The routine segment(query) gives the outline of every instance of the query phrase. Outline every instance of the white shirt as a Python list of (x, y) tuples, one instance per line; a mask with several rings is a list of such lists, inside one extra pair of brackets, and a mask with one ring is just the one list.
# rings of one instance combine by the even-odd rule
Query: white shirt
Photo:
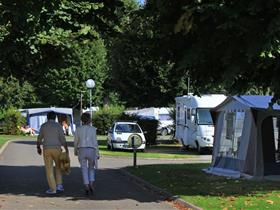
[(92, 148), (96, 149), (96, 155), (99, 156), (99, 152), (97, 139), (96, 134), (96, 128), (92, 126), (88, 125), (85, 125), (78, 127), (76, 130), (74, 138), (74, 145), (75, 153), (77, 152), (78, 148), (82, 148), (80, 147), (87, 148)]

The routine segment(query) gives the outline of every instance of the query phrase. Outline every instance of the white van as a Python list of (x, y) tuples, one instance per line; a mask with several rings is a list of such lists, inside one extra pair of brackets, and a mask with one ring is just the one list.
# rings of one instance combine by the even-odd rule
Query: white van
[(175, 98), (176, 102), (176, 125), (175, 138), (181, 142), (184, 148), (188, 148), (189, 147), (197, 149), (198, 152), (201, 153), (207, 148), (213, 148), (213, 142), (214, 128), (211, 115), (209, 110), (223, 102), (226, 98), (226, 96), (221, 94), (208, 94), (206, 95), (196, 96), (192, 95), (188, 95)]

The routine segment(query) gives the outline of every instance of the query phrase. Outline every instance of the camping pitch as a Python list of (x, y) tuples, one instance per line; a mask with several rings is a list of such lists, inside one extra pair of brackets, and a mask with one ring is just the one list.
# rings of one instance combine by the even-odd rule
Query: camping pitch
[(28, 125), (35, 130), (36, 134), (38, 134), (40, 128), (43, 123), (47, 121), (47, 113), (52, 111), (56, 113), (58, 117), (57, 122), (58, 120), (61, 124), (64, 120), (65, 121), (69, 124), (69, 135), (72, 135), (75, 130), (74, 131), (75, 127), (73, 121), (73, 112), (72, 108), (63, 108), (52, 107), (48, 108), (40, 108), (22, 109), (20, 110), (23, 115), (26, 116)]
[(280, 176), (280, 162), (279, 151), (280, 143), (279, 139), (280, 115), (280, 106), (276, 104), (269, 108), (269, 104), (272, 98), (271, 96), (230, 96), (222, 103), (215, 108), (211, 109), (211, 113), (214, 120), (215, 128), (214, 144), (212, 162), (209, 168), (204, 170), (205, 172), (220, 175), (233, 177), (237, 178), (241, 177), (262, 179), (268, 176)]

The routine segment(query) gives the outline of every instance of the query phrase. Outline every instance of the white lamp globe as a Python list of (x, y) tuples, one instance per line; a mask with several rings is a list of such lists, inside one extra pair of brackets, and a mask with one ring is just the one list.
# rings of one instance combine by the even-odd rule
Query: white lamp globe
[(95, 83), (93, 79), (88, 79), (86, 82), (86, 87), (90, 89), (94, 88), (95, 87)]

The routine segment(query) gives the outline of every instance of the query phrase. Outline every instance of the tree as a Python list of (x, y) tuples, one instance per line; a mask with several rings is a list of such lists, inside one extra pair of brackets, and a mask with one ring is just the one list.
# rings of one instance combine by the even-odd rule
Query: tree
[(168, 51), (171, 58), (176, 65), (176, 68), (191, 76), (195, 92), (200, 93), (207, 92), (215, 88), (219, 88), (226, 89), (229, 94), (240, 94), (245, 93), (251, 89), (261, 89), (261, 93), (269, 89), (275, 96), (274, 100), (280, 96), (280, 85), (276, 78), (279, 73), (279, 36), (280, 28), (279, 26), (280, 16), (278, 12), (280, 5), (279, 1), (252, 1), (248, 2), (244, 1), (200, 1), (196, 0), (190, 1), (169, 1), (149, 0), (146, 6), (149, 11), (157, 11), (160, 17), (158, 23), (162, 29), (163, 38), (160, 42), (163, 49)]
[[(40, 83), (42, 82), (40, 81), (35, 85), (39, 87), (38, 92), (42, 98), (46, 101), (52, 102), (51, 106), (52, 105), (69, 106), (74, 106), (78, 103), (81, 91), (86, 91), (85, 83), (87, 79), (92, 78), (96, 81), (96, 85), (93, 92), (95, 105), (101, 105), (103, 101), (103, 88), (104, 82), (108, 74), (107, 61), (107, 54), (104, 43), (101, 39), (93, 42), (82, 45), (78, 43), (73, 45), (73, 50), (76, 55), (69, 58), (64, 58), (69, 60), (69, 65), (64, 68), (57, 68), (47, 69), (45, 74), (43, 74), (44, 80), (49, 82)], [(54, 91), (50, 95), (50, 90)], [(86, 95), (85, 99), (87, 99), (87, 93)]]
[(132, 16), (131, 21), (127, 24), (125, 29), (121, 36), (116, 39), (112, 48), (110, 60), (112, 65), (111, 80), (113, 87), (119, 92), (121, 99), (126, 101), (128, 106), (135, 106), (139, 107), (152, 106), (165, 106), (169, 103), (174, 101), (174, 96), (186, 88), (186, 86), (183, 82), (186, 77), (174, 68), (174, 62), (161, 55), (166, 53), (163, 51), (157, 52), (160, 49), (158, 43), (161, 37), (159, 30), (155, 26), (158, 20), (158, 16), (154, 14), (149, 16), (144, 10), (137, 10)]
[(26, 81), (22, 82), (21, 82), (14, 77), (10, 76), (12, 77), (6, 78), (0, 77), (0, 90), (1, 88), (0, 97), (0, 109), (7, 109), (11, 107), (20, 108), (26, 107), (33, 103), (34, 103), (38, 100), (37, 99), (34, 88), (31, 84)]
[(50, 102), (54, 105), (66, 105), (71, 106), (76, 103), (77, 95), (83, 89), (85, 79), (96, 76), (97, 86), (94, 95), (96, 101), (99, 105), (103, 96), (103, 85), (108, 69), (106, 62), (106, 51), (104, 39), (118, 33), (119, 20), (123, 10), (124, 4), (122, 1), (70, 1), (66, 0), (60, 1), (40, 1), (29, 0), (24, 2), (17, 0), (3, 0), (0, 4), (0, 67), (4, 77), (12, 75), (18, 78), (19, 80), (32, 82), (36, 88), (38, 94), (43, 102)]

